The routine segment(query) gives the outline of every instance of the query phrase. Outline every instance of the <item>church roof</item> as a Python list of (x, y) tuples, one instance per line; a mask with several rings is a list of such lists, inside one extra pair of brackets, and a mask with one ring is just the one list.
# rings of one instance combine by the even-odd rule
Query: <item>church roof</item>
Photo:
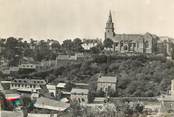
[(122, 40), (127, 40), (138, 41), (143, 40), (143, 35), (139, 34), (116, 34), (114, 38), (113, 37), (113, 41)]

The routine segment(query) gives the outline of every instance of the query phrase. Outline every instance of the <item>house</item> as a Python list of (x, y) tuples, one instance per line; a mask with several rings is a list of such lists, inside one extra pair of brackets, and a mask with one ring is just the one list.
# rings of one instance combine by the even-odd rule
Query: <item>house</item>
[(171, 92), (170, 90), (171, 94), (169, 95), (163, 95), (159, 98), (157, 99), (160, 101), (161, 105), (161, 111), (163, 112), (174, 111), (174, 80), (171, 80)]
[(56, 96), (56, 85), (48, 84), (46, 86), (48, 90), (49, 93), (53, 94), (53, 96)]
[(57, 91), (65, 91), (66, 89), (66, 83), (58, 83), (56, 87)]
[(71, 93), (71, 97), (70, 97), (72, 101), (75, 100), (79, 102), (80, 103), (88, 103), (88, 98), (89, 90), (87, 89), (73, 88), (72, 87)]
[(85, 50), (89, 50), (94, 47), (101, 43), (101, 39), (83, 39), (82, 46), (84, 49)]
[(34, 92), (38, 92), (41, 88), (41, 86), (46, 85), (46, 81), (45, 80), (35, 79), (13, 79), (15, 80), (11, 81), (10, 85), (10, 89), (15, 89), (21, 92), (23, 92), (27, 93), (28, 92), (29, 93)]
[(47, 98), (43, 97), (41, 97), (37, 99), (35, 104), (34, 105), (35, 108), (43, 109), (55, 111), (61, 112), (64, 111), (70, 107), (70, 105), (71, 104), (62, 102)]
[(106, 93), (107, 92), (111, 91), (116, 92), (117, 77), (115, 76), (99, 76), (97, 82), (97, 91), (102, 91)]

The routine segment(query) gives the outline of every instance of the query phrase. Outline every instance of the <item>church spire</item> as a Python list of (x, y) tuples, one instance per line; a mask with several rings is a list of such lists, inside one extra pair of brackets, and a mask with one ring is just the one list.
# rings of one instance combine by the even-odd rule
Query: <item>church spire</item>
[(111, 9), (109, 12), (108, 22), (107, 20), (105, 31), (105, 39), (108, 38), (112, 39), (115, 35), (114, 28), (114, 23), (112, 22), (112, 18)]
[(110, 9), (109, 14), (108, 23), (112, 23), (112, 14)]

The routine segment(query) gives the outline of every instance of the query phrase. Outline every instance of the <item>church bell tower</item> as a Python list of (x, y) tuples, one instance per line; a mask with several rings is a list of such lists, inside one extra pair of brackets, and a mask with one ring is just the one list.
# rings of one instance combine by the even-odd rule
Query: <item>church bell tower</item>
[(106, 24), (105, 33), (105, 39), (110, 38), (111, 39), (115, 36), (114, 27), (114, 23), (112, 21), (112, 15), (110, 10), (108, 20)]

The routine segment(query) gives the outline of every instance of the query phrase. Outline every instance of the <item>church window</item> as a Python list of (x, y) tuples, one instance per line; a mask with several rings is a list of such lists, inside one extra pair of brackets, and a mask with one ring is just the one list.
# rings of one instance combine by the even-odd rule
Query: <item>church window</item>
[(128, 47), (126, 46), (124, 46), (124, 50), (128, 50)]
[(145, 48), (149, 48), (149, 42), (147, 41), (145, 41)]

